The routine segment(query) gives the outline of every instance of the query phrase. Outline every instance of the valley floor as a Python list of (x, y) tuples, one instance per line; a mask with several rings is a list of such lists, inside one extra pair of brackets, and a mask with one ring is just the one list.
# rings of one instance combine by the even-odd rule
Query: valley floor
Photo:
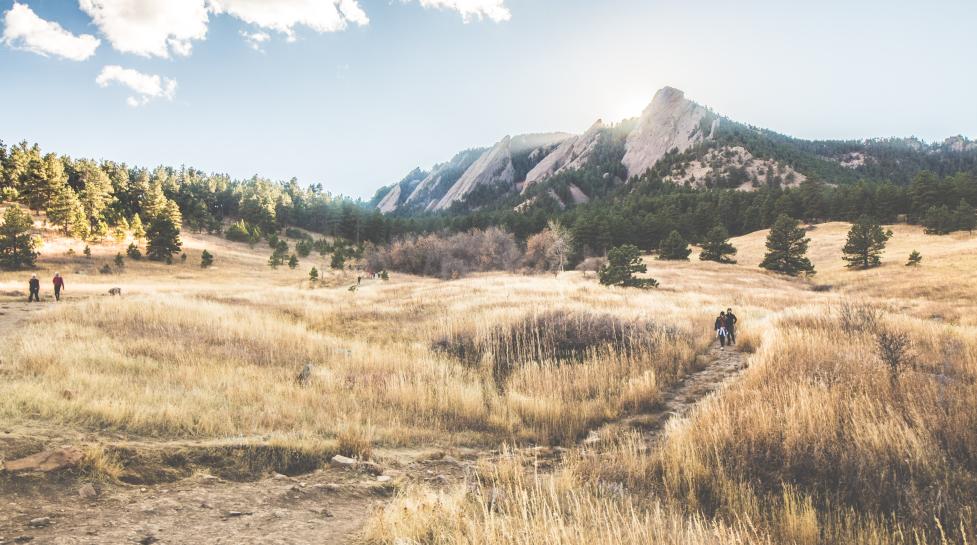
[[(0, 544), (31, 536), (41, 543), (342, 543), (524, 543), (528, 535), (547, 543), (821, 543), (938, 543), (937, 520), (951, 543), (973, 538), (975, 514), (965, 506), (977, 493), (977, 398), (974, 385), (977, 374), (977, 236), (928, 237), (913, 227), (897, 226), (882, 268), (861, 272), (843, 270), (840, 255), (846, 224), (816, 225), (810, 254), (819, 274), (810, 280), (788, 279), (758, 270), (765, 232), (735, 239), (740, 265), (646, 261), (662, 288), (650, 291), (608, 289), (578, 272), (545, 277), (490, 273), (448, 282), (394, 275), (388, 283), (334, 272), (312, 286), (307, 268), (329, 269), (318, 259), (272, 272), (265, 251), (204, 236), (187, 236), (188, 261), (166, 266), (131, 261), (118, 275), (97, 274), (126, 243), (94, 248), (93, 258), (65, 255), (72, 242), (52, 238), (39, 265), (44, 287), (56, 269), (67, 277), (67, 300), (27, 305), (22, 299), (24, 274), (0, 273), (0, 462), (71, 444), (85, 455), (74, 469), (41, 476), (0, 472)], [(570, 362), (555, 358), (538, 331), (548, 327), (590, 336), (606, 331), (623, 343), (619, 350), (593, 350)], [(738, 350), (716, 351), (711, 320), (728, 306), (741, 318)], [(878, 343), (901, 334), (911, 348), (913, 364), (892, 380)], [(525, 364), (503, 370), (494, 354), (505, 350)], [(196, 266), (205, 247), (218, 258), (212, 270)], [(913, 248), (925, 256), (918, 270), (902, 266)], [(350, 465), (331, 461), (336, 454), (373, 462)], [(122, 287), (123, 297), (107, 296), (110, 287)], [(296, 378), (311, 363), (309, 379)]]

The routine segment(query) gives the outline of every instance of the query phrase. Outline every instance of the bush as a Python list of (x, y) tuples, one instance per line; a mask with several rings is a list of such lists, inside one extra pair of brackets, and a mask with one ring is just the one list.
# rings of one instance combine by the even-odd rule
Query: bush
[(126, 253), (128, 257), (134, 260), (139, 260), (142, 258), (142, 254), (139, 248), (135, 243), (131, 243), (128, 247)]
[(429, 235), (406, 238), (396, 241), (385, 247), (370, 246), (365, 253), (368, 270), (391, 270), (413, 274), (445, 278), (457, 278), (472, 272), (500, 270), (513, 270), (521, 258), (520, 251), (513, 235), (497, 227), (491, 227), (485, 230), (478, 230), (450, 235)]
[(113, 271), (110, 265), (106, 264), (104, 264), (98, 271), (102, 274), (111, 274), (114, 272)]
[(213, 265), (214, 257), (210, 252), (205, 249), (201, 255), (201, 265), (200, 263), (201, 268), (207, 268)]

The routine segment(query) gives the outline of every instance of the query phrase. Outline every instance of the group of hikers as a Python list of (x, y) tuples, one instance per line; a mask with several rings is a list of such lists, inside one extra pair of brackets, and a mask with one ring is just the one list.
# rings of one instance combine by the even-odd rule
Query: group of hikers
[[(29, 283), (29, 297), (28, 302), (40, 302), (40, 280), (38, 279), (36, 274), (32, 274)], [(64, 280), (60, 273), (56, 272), (53, 279), (53, 284), (55, 297), (56, 301), (60, 301), (62, 292), (65, 288)]]
[(715, 322), (715, 327), (722, 350), (728, 345), (734, 345), (736, 340), (736, 324), (738, 320), (730, 307), (724, 312), (721, 311)]

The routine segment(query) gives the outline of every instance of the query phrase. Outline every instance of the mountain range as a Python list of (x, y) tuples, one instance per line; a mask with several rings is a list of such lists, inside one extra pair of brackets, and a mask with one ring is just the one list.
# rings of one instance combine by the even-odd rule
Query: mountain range
[(794, 187), (811, 178), (830, 184), (854, 183), (863, 180), (883, 180), (906, 184), (919, 170), (952, 163), (955, 156), (977, 157), (977, 143), (959, 135), (931, 145), (915, 138), (815, 141), (798, 139), (731, 120), (689, 99), (678, 89), (666, 87), (658, 91), (639, 117), (612, 124), (598, 120), (583, 134), (550, 133), (507, 136), (490, 147), (465, 150), (429, 170), (415, 169), (400, 181), (379, 190), (371, 203), (384, 213), (411, 214), (445, 211), (469, 211), (486, 208), (511, 207), (518, 211), (532, 206), (541, 199), (552, 200), (561, 208), (582, 204), (603, 196), (634, 179), (656, 171), (663, 181), (696, 188), (727, 188), (748, 191), (767, 186)]

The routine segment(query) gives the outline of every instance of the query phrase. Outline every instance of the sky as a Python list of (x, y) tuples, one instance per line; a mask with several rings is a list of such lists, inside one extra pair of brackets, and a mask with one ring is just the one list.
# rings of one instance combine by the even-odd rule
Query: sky
[(365, 198), (417, 167), (427, 168), (466, 148), (488, 146), (509, 134), (556, 131), (583, 132), (598, 118), (611, 122), (638, 115), (659, 88), (668, 85), (684, 90), (688, 97), (734, 119), (804, 138), (919, 137), (930, 142), (959, 134), (977, 138), (976, 1), (876, 1), (475, 0), (0, 0), (0, 138), (8, 144), (26, 140), (58, 154), (114, 160), (147, 167), (184, 165), (241, 178), (253, 176), (322, 184), (327, 191)]

